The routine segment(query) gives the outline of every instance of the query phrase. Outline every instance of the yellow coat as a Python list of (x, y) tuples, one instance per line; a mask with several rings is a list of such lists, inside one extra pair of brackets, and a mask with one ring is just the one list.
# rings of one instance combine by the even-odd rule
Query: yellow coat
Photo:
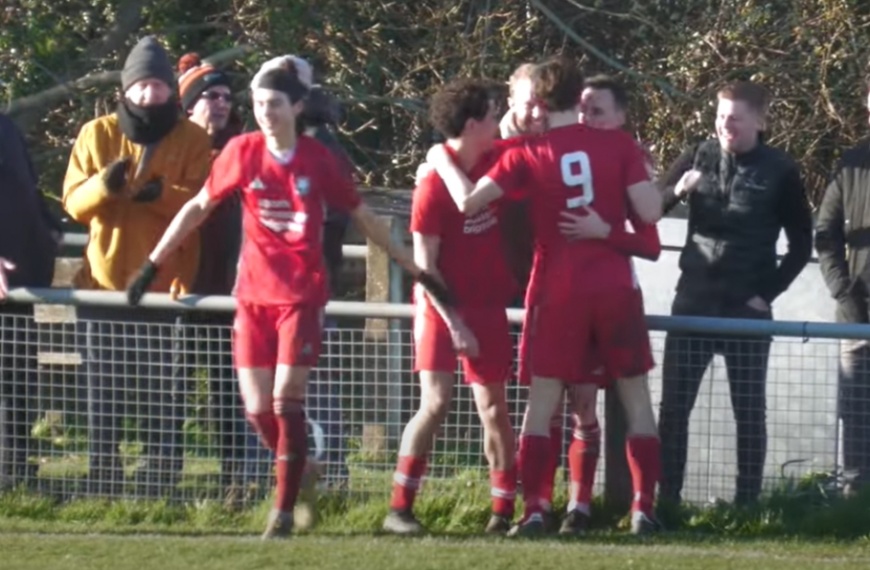
[[(75, 282), (77, 287), (86, 289), (125, 290), (180, 208), (201, 189), (210, 169), (210, 138), (204, 129), (184, 118), (180, 118), (173, 130), (158, 143), (147, 165), (138, 177), (133, 177), (145, 148), (127, 139), (120, 129), (117, 116), (112, 114), (95, 119), (83, 126), (74, 145), (63, 185), (63, 206), (73, 219), (89, 227), (89, 236), (84, 265)], [(168, 293), (173, 285), (181, 295), (191, 290), (199, 263), (199, 234), (195, 231), (161, 267), (150, 291)], [(103, 170), (114, 161), (125, 156), (133, 157), (128, 172), (129, 188), (136, 190), (154, 177), (163, 177), (163, 191), (159, 198), (149, 203), (138, 203), (121, 193), (114, 195), (104, 186)]]

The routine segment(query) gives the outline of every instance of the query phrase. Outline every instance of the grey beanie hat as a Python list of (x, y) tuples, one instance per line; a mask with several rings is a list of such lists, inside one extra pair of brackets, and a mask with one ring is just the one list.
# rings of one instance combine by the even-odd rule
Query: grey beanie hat
[(163, 46), (152, 36), (145, 36), (133, 47), (126, 60), (121, 75), (122, 88), (125, 92), (130, 86), (138, 81), (149, 78), (154, 78), (165, 82), (168, 86), (173, 87), (175, 80), (172, 64)]

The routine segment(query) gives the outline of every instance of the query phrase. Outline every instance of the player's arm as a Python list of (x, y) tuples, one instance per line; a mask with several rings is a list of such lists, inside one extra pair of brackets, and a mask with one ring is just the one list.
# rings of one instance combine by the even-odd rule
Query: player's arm
[(216, 208), (220, 201), (212, 198), (208, 190), (204, 188), (191, 199), (184, 204), (172, 220), (156, 246), (148, 257), (135, 279), (128, 289), (128, 300), (131, 305), (138, 305), (142, 297), (156, 276), (161, 265), (181, 244), (186, 238), (204, 222), (212, 211)]
[[(440, 250), (440, 236), (426, 235), (413, 231), (412, 235), (414, 260), (417, 265), (434, 279), (447, 287), (437, 267), (437, 261)], [(427, 296), (444, 322), (451, 331), (456, 331), (464, 327), (464, 324), (453, 308), (449, 307), (427, 291)]]
[(427, 155), (427, 163), (435, 170), (446, 186), (450, 195), (460, 212), (468, 216), (478, 213), (489, 204), (504, 195), (502, 188), (489, 177), (482, 177), (476, 185), (472, 183), (461, 169), (454, 162), (443, 145), (435, 145)]
[(445, 306), (453, 306), (453, 299), (449, 292), (443, 284), (426, 271), (417, 265), (412, 252), (404, 245), (393, 240), (388, 225), (379, 219), (365, 203), (361, 203), (350, 212), (351, 218), (361, 233), (382, 249), (404, 269), (416, 279), (433, 298), (437, 298), (440, 303)]
[(592, 208), (586, 207), (584, 214), (576, 214), (570, 211), (562, 211), (562, 220), (559, 225), (561, 233), (567, 238), (572, 240), (585, 239), (595, 239), (602, 240), (621, 253), (633, 257), (638, 257), (654, 261), (661, 255), (661, 243), (655, 225), (642, 223), (634, 216), (629, 216), (634, 232), (626, 231), (625, 227), (614, 227), (608, 223)]
[(631, 208), (639, 221), (649, 224), (654, 224), (662, 217), (663, 207), (663, 197), (658, 185), (651, 181), (647, 170), (645, 158), (641, 149), (630, 136), (626, 136), (622, 147), (623, 153), (621, 155), (628, 197)]

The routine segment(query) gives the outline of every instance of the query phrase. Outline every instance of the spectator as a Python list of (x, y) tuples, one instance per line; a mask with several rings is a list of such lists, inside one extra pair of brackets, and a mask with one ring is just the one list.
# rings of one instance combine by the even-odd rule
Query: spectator
[(31, 483), (39, 466), (27, 462), (32, 450), (30, 434), (35, 412), (35, 392), (37, 384), (36, 338), (31, 305), (4, 304), (9, 287), (47, 287), (51, 285), (61, 228), (59, 223), (50, 213), (37, 187), (37, 177), (21, 132), (7, 116), (0, 114), (0, 356), (0, 489), (22, 483)]
[[(123, 97), (114, 113), (100, 117), (83, 126), (75, 143), (64, 182), (63, 203), (72, 218), (88, 227), (90, 239), (76, 284), (79, 288), (124, 291), (139, 265), (159, 239), (178, 210), (200, 189), (209, 171), (210, 138), (202, 128), (181, 117), (172, 87), (175, 81), (172, 66), (163, 47), (152, 37), (143, 38), (129, 53), (121, 75)], [(168, 311), (138, 311), (116, 308), (83, 307), (78, 313), (86, 324), (89, 403), (89, 490), (95, 494), (119, 493), (124, 478), (118, 449), (123, 415), (135, 403), (144, 428), (144, 465), (136, 476), (152, 492), (178, 481), (183, 463), (181, 432), (184, 414), (178, 397), (183, 370), (172, 363), (177, 356), (177, 315)], [(186, 293), (192, 289), (199, 261), (199, 238), (194, 234), (167, 261), (164, 270), (149, 291)]]
[[(749, 82), (734, 82), (719, 91), (716, 125), (717, 139), (700, 144), (693, 158), (693, 168), (678, 181), (675, 194), (686, 194), (689, 213), (686, 243), (680, 258), (681, 273), (671, 314), (771, 320), (773, 301), (786, 290), (809, 260), (812, 243), (812, 220), (797, 164), (781, 150), (768, 146), (760, 139), (768, 107), (768, 94), (762, 86)], [(742, 504), (756, 501), (760, 493), (766, 452), (766, 375), (771, 338), (714, 337), (680, 333), (667, 334), (663, 362), (663, 389), (659, 421), (663, 471), (659, 496), (674, 503), (680, 501), (687, 455), (688, 423), (704, 373), (715, 352), (724, 355), (737, 429), (737, 461), (736, 502)], [(781, 230), (785, 229), (789, 252), (777, 266), (776, 243)]]
[[(866, 198), (870, 185), (870, 139), (865, 139), (844, 153), (836, 168), (820, 205), (816, 222), (816, 244), (821, 270), (826, 284), (837, 303), (835, 317), (838, 323), (870, 323), (870, 265), (867, 260), (870, 249), (870, 206)], [(840, 386), (838, 407), (843, 423), (843, 463), (849, 481), (845, 490), (848, 494), (870, 481), (870, 349), (866, 340), (842, 340), (841, 345)], [(870, 94), (867, 103), (870, 108)]]
[[(229, 501), (233, 501), (239, 486), (243, 483), (246, 430), (238, 418), (242, 405), (235, 383), (231, 349), (232, 313), (199, 311), (186, 314), (186, 322), (194, 327), (193, 334), (198, 340), (187, 345), (194, 364), (197, 352), (202, 348), (208, 373), (211, 408), (215, 423), (218, 450), (221, 467), (221, 485)], [(178, 62), (179, 95), (182, 109), (189, 119), (206, 130), (211, 137), (212, 159), (216, 158), (228, 141), (242, 132), (242, 121), (234, 108), (230, 77), (225, 73), (202, 61), (197, 53), (187, 53)], [(199, 268), (192, 292), (201, 295), (232, 295), (235, 283), (241, 236), (241, 211), (238, 196), (234, 195), (220, 204), (200, 228), (201, 247)]]

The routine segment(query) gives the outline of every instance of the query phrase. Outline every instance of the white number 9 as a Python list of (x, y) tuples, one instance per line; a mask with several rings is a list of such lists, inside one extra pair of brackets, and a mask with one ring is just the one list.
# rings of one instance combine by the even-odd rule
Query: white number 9
[(581, 191), (579, 195), (571, 197), (566, 200), (567, 208), (572, 209), (590, 205), (594, 199), (594, 192), (591, 168), (588, 155), (584, 152), (579, 151), (568, 153), (562, 156), (560, 162), (563, 183), (570, 188), (574, 188), (579, 186)]

